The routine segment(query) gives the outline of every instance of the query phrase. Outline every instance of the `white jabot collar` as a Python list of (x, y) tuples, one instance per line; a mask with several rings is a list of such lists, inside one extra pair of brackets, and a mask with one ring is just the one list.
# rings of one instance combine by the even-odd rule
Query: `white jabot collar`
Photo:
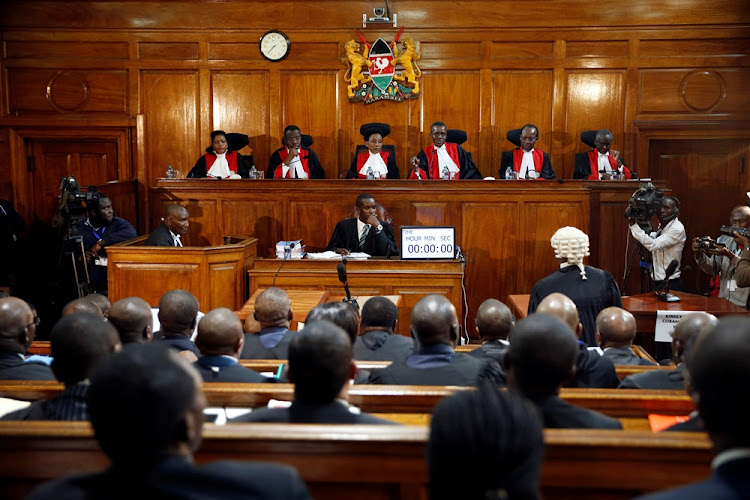
[(366, 175), (368, 167), (372, 168), (373, 173), (377, 177), (385, 177), (387, 173), (387, 167), (380, 154), (381, 153), (373, 153), (368, 150), (369, 157), (368, 159), (360, 170), (359, 173), (363, 175)]
[(444, 143), (440, 148), (433, 146), (437, 153), (438, 161), (438, 166), (442, 175), (442, 167), (447, 167), (450, 173), (456, 173), (460, 171), (458, 167), (450, 156), (446, 148)]

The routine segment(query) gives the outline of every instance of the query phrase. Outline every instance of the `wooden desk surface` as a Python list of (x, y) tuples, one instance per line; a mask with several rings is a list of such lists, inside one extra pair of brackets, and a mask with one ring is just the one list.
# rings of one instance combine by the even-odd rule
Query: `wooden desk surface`
[[(291, 289), (286, 291), (291, 301), (294, 317), (289, 329), (296, 330), (298, 322), (303, 322), (310, 310), (319, 305), (327, 301), (328, 292), (324, 290), (297, 290)], [(245, 321), (248, 316), (251, 316), (254, 311), (254, 303), (258, 296), (266, 288), (262, 288), (255, 291), (241, 309), (235, 312), (241, 320)], [(251, 324), (246, 326), (246, 331), (252, 330), (252, 326), (261, 327), (252, 319)]]

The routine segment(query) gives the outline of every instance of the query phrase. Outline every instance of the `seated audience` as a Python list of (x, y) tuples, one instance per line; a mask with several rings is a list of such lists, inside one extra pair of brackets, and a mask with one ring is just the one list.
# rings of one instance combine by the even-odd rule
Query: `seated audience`
[(89, 300), (95, 303), (100, 309), (104, 318), (108, 318), (108, 312), (111, 306), (111, 302), (109, 300), (107, 296), (99, 293), (93, 293), (86, 296)]
[(343, 255), (347, 255), (352, 252), (363, 252), (373, 256), (395, 256), (399, 254), (392, 226), (387, 222), (379, 220), (376, 215), (377, 204), (372, 196), (366, 193), (362, 193), (357, 197), (356, 204), (359, 216), (339, 221), (335, 227), (326, 250), (335, 252)]
[(202, 355), (194, 364), (199, 373), (205, 382), (235, 382), (258, 383), (270, 381), (254, 370), (239, 365), (237, 360), (244, 344), (244, 339), (242, 323), (234, 312), (227, 308), (217, 308), (207, 313), (201, 320), (198, 326), (198, 332), (195, 342)]
[(432, 294), (419, 300), (412, 310), (411, 321), (411, 330), (416, 339), (415, 352), (404, 361), (394, 361), (389, 367), (372, 371), (369, 382), (375, 384), (420, 385), (445, 385), (466, 386), (475, 385), (486, 370), (486, 364), (498, 365), (493, 360), (481, 360), (463, 353), (456, 353), (454, 349), (460, 333), (460, 328), (455, 308), (445, 296)]
[(291, 302), (285, 291), (279, 288), (272, 287), (261, 292), (256, 299), (254, 306), (254, 317), (261, 327), (259, 332), (245, 334), (243, 347), (240, 355), (240, 359), (287, 359), (288, 346), (295, 332), (288, 330), (294, 315)]
[(656, 365), (651, 361), (638, 356), (632, 351), (632, 346), (636, 333), (636, 320), (631, 313), (618, 307), (609, 307), (600, 312), (596, 320), (596, 340), (603, 352), (603, 356), (609, 359), (616, 365)]
[(236, 151), (231, 151), (229, 143), (227, 139), (227, 134), (222, 130), (216, 130), (210, 133), (212, 145), (206, 149), (206, 153), (197, 162), (187, 175), (187, 178), (200, 178), (233, 179), (248, 178), (249, 174), (248, 169), (241, 155)]
[(181, 238), (186, 234), (189, 228), (189, 214), (186, 208), (179, 205), (173, 204), (167, 206), (164, 213), (163, 222), (152, 232), (144, 243), (144, 246), (156, 246), (183, 247), (184, 243)]
[(690, 339), (705, 329), (717, 325), (718, 319), (713, 315), (702, 312), (697, 312), (681, 318), (671, 333), (672, 343), (673, 360), (677, 366), (674, 370), (653, 370), (628, 376), (620, 382), (619, 389), (650, 389), (685, 390), (684, 361), (685, 349)]
[(360, 152), (353, 160), (350, 169), (347, 173), (347, 178), (356, 179), (368, 179), (368, 173), (375, 179), (400, 179), (400, 173), (396, 162), (396, 158), (388, 152), (382, 150), (383, 140), (391, 130), (379, 126), (373, 123), (372, 126), (364, 131), (363, 136), (367, 150)]
[(429, 440), (427, 447), (427, 462), (429, 477), (429, 499), (436, 500), (475, 499), (479, 500), (500, 499), (540, 499), (539, 486), (544, 450), (542, 427), (537, 410), (524, 399), (509, 391), (501, 391), (489, 384), (481, 384), (477, 391), (460, 391), (440, 402), (433, 412)]
[(269, 167), (266, 173), (266, 178), (275, 179), (325, 179), (325, 172), (315, 152), (311, 149), (302, 145), (302, 136), (300, 128), (295, 125), (288, 125), (284, 130), (283, 147), (276, 150), (269, 159)]
[(618, 420), (591, 410), (570, 405), (559, 397), (559, 390), (563, 383), (574, 376), (576, 359), (579, 354), (579, 345), (571, 334), (568, 326), (559, 318), (549, 314), (537, 313), (519, 322), (514, 330), (511, 344), (505, 355), (504, 362), (509, 387), (518, 391), (533, 402), (540, 409), (545, 428), (592, 428), (621, 429), (622, 426)]
[(163, 295), (159, 302), (159, 311), (158, 316), (161, 330), (158, 341), (178, 351), (190, 351), (197, 357), (200, 353), (191, 338), (196, 326), (199, 307), (198, 301), (191, 293), (184, 290), (173, 290)]
[(150, 306), (146, 301), (139, 297), (128, 297), (115, 302), (109, 310), (108, 320), (116, 329), (123, 346), (138, 343), (144, 343), (151, 342), (153, 337), (153, 318)]
[(578, 343), (578, 354), (576, 360), (576, 369), (575, 376), (565, 384), (566, 387), (615, 388), (620, 384), (613, 362), (609, 359), (601, 356), (598, 352), (590, 350), (578, 339), (582, 328), (576, 307), (572, 300), (560, 293), (553, 293), (545, 298), (539, 305), (536, 312), (554, 315), (562, 320), (569, 327)]
[(353, 378), (357, 369), (352, 359), (351, 342), (348, 335), (341, 328), (326, 320), (318, 320), (306, 323), (304, 330), (295, 334), (289, 347), (288, 380), (294, 384), (294, 401), (289, 408), (262, 408), (237, 418), (232, 422), (266, 422), (390, 424), (394, 423), (361, 412), (357, 409), (349, 406), (348, 399), (349, 380)]
[(750, 408), (750, 366), (747, 361), (750, 357), (750, 318), (742, 315), (722, 319), (716, 327), (711, 330), (700, 333), (694, 351), (689, 357), (691, 381), (698, 411), (713, 444), (716, 455), (712, 462), (712, 476), (706, 480), (679, 488), (645, 496), (649, 500), (705, 499), (720, 500), (737, 500), (750, 498), (750, 429), (747, 418)]
[(475, 320), (476, 330), (482, 341), (482, 345), (478, 348), (471, 351), (469, 355), (482, 358), (491, 358), (501, 364), (505, 351), (509, 345), (508, 339), (514, 326), (514, 319), (510, 310), (505, 304), (498, 300), (494, 299), (487, 299), (478, 308)]
[(13, 297), (0, 298), (0, 380), (55, 380), (54, 374), (46, 364), (39, 362), (25, 362), (24, 356), (35, 338), (38, 321), (28, 304), (23, 300)]
[(502, 152), (499, 173), (499, 178), (503, 178), (508, 167), (511, 167), (512, 171), (518, 174), (518, 179), (555, 179), (555, 174), (552, 168), (549, 155), (546, 152), (533, 148), (539, 137), (538, 129), (535, 125), (527, 124), (521, 129), (521, 133), (519, 139), (520, 147), (510, 151)]
[(94, 301), (89, 298), (90, 296), (80, 297), (67, 303), (63, 308), (61, 312), (62, 317), (69, 315), (83, 313), (98, 315), (98, 316), (103, 317), (103, 313), (101, 309)]
[(437, 121), (430, 126), (430, 135), (432, 143), (410, 159), (410, 172), (409, 179), (442, 179), (447, 176), (451, 179), (481, 179), (482, 177), (468, 153), (459, 144), (446, 142), (448, 134), (447, 126), (443, 122)]
[(84, 421), (89, 419), (87, 400), (89, 386), (89, 377), (94, 368), (112, 354), (122, 348), (114, 327), (99, 316), (85, 313), (78, 313), (61, 318), (51, 329), (51, 353), (53, 357), (51, 368), (58, 381), (64, 384), (65, 390), (54, 398), (35, 401), (28, 407), (5, 415), (1, 420), (55, 420)]
[[(694, 401), (697, 396), (690, 381), (690, 371), (692, 359), (698, 339), (703, 332), (712, 330), (718, 323), (718, 319), (708, 323), (699, 333), (690, 337), (683, 350), (683, 370), (685, 378), (685, 391)], [(696, 409), (690, 413), (688, 419), (674, 424), (662, 430), (664, 431), (681, 432), (705, 432), (705, 428)]]
[(375, 296), (366, 301), (362, 308), (359, 329), (360, 335), (356, 337), (354, 345), (354, 359), (368, 361), (403, 361), (413, 353), (414, 343), (413, 339), (395, 333), (398, 319), (398, 308), (392, 301), (385, 297)]
[(529, 299), (528, 314), (534, 313), (542, 299), (553, 292), (563, 293), (574, 302), (581, 317), (582, 328), (581, 339), (590, 347), (596, 347), (595, 332), (595, 320), (600, 311), (607, 307), (614, 306), (623, 307), (620, 292), (612, 275), (607, 271), (583, 264), (583, 258), (589, 255), (589, 238), (585, 233), (574, 227), (567, 226), (557, 230), (551, 238), (550, 242), (560, 266), (559, 270), (538, 281), (533, 288)]
[(100, 473), (71, 475), (53, 481), (40, 487), (29, 496), (30, 500), (111, 498), (116, 499), (149, 498), (197, 498), (228, 499), (245, 498), (304, 499), (310, 498), (305, 486), (295, 471), (286, 466), (221, 461), (199, 466), (194, 464), (193, 455), (201, 440), (204, 416), (205, 398), (201, 390), (201, 379), (190, 365), (173, 351), (157, 344), (148, 344), (115, 354), (92, 373), (89, 395), (89, 409), (95, 436), (102, 449), (112, 462), (111, 467)]

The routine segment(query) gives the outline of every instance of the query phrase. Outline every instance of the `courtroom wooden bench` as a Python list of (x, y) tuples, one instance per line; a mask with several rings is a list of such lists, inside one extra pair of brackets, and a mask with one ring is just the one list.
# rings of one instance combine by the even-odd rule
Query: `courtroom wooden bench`
[[(417, 427), (274, 424), (241, 424), (222, 426), (207, 424), (204, 428), (203, 441), (195, 456), (198, 463), (224, 459), (275, 462), (295, 466), (315, 497), (328, 499), (426, 498), (427, 475), (425, 461), (425, 448), (429, 429)], [(705, 434), (636, 432), (589, 430), (545, 430), (546, 451), (542, 474), (542, 488), (545, 499), (570, 498), (591, 498), (626, 499), (638, 494), (679, 485), (705, 478), (710, 474), (711, 445)], [(99, 449), (87, 422), (0, 422), (0, 497), (10, 500), (23, 498), (30, 489), (44, 481), (74, 472), (95, 472), (108, 467), (108, 460)], [(460, 466), (456, 478), (460, 481)]]

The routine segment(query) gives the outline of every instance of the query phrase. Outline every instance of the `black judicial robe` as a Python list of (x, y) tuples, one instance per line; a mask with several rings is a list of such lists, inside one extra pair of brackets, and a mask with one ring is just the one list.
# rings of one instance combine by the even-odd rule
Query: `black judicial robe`
[(542, 300), (547, 296), (556, 292), (562, 293), (569, 297), (576, 305), (583, 328), (580, 339), (589, 346), (593, 347), (597, 346), (595, 338), (595, 323), (598, 313), (607, 307), (614, 306), (623, 307), (620, 292), (614, 279), (609, 272), (590, 266), (585, 266), (587, 280), (582, 279), (579, 268), (573, 265), (560, 269), (537, 282), (531, 292), (528, 310), (528, 314), (534, 313)]

